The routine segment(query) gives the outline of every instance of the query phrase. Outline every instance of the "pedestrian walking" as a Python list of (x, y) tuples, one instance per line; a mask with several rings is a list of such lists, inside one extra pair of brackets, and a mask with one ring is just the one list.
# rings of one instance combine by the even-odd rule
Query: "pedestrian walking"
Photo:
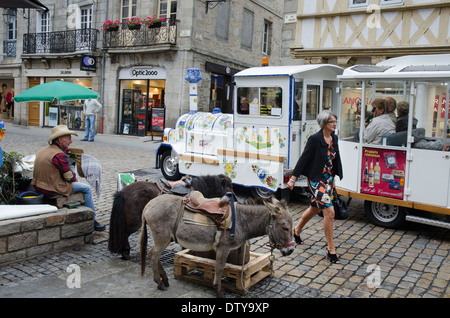
[(94, 142), (95, 134), (95, 127), (96, 113), (98, 113), (102, 108), (102, 106), (97, 100), (93, 99), (86, 99), (83, 105), (83, 112), (85, 116), (85, 135), (82, 141), (87, 141)]
[(317, 120), (321, 130), (309, 137), (304, 150), (297, 163), (287, 186), (292, 190), (297, 179), (301, 175), (305, 175), (308, 179), (309, 188), (313, 195), (311, 199), (311, 204), (303, 214), (300, 220), (294, 229), (294, 237), (297, 244), (303, 244), (299, 234), (310, 219), (322, 210), (324, 217), (323, 224), (325, 235), (327, 242), (326, 253), (329, 260), (333, 263), (340, 263), (336, 253), (336, 249), (333, 241), (334, 209), (331, 197), (332, 190), (335, 184), (335, 175), (342, 179), (343, 175), (337, 137), (335, 131), (337, 124), (337, 116), (329, 111), (323, 111), (318, 115)]

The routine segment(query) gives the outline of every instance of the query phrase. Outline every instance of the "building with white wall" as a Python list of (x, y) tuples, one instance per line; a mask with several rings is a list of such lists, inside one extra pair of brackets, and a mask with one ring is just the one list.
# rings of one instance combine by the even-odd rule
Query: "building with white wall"
[(298, 0), (295, 44), (291, 46), (291, 55), (293, 59), (302, 59), (306, 63), (331, 63), (346, 67), (355, 64), (375, 64), (388, 58), (412, 54), (433, 54), (450, 52), (450, 29), (449, 25), (450, 5), (450, 0), (322, 0), (312, 1)]

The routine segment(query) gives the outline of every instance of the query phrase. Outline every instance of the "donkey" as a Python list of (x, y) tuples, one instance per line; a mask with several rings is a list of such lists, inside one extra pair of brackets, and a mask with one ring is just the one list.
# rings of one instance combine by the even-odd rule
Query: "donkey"
[[(114, 196), (114, 200), (110, 218), (110, 224), (108, 250), (113, 253), (121, 253), (124, 260), (130, 259), (130, 251), (129, 236), (134, 233), (141, 227), (142, 221), (142, 211), (147, 203), (159, 195), (161, 191), (158, 185), (155, 181), (138, 181), (125, 186), (121, 191), (117, 191)], [(227, 192), (232, 192), (232, 182), (229, 176), (222, 175), (209, 175), (196, 177), (192, 177), (191, 186), (194, 190), (200, 191), (205, 197), (210, 198), (223, 196)]]
[(221, 284), (221, 277), (229, 252), (242, 246), (248, 240), (268, 233), (272, 248), (279, 248), (284, 256), (291, 254), (294, 248), (292, 225), (292, 218), (284, 201), (278, 201), (272, 197), (272, 202), (264, 202), (264, 204), (252, 205), (236, 203), (235, 208), (235, 221), (234, 235), (228, 230), (220, 230), (214, 226), (205, 226), (184, 222), (182, 215), (184, 207), (183, 197), (165, 194), (150, 201), (144, 209), (142, 217), (143, 219), (140, 237), (141, 273), (144, 277), (148, 237), (146, 224), (149, 226), (153, 240), (153, 245), (148, 254), (153, 274), (153, 278), (160, 290), (166, 290), (169, 285), (168, 277), (160, 261), (160, 255), (173, 240), (183, 247), (196, 251), (207, 251), (216, 250), (216, 258), (214, 283), (217, 297), (223, 297), (223, 292)]

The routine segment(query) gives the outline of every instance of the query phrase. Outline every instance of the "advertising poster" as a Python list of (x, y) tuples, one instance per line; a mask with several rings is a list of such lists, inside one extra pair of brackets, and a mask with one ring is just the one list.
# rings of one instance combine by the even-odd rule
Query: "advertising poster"
[(406, 158), (406, 151), (398, 150), (383, 149), (363, 147), (361, 183), (361, 193), (363, 193), (399, 199), (403, 199), (404, 189), (405, 170)]
[(49, 110), (49, 121), (48, 125), (51, 127), (57, 126), (58, 124), (58, 107), (50, 107)]
[(151, 111), (152, 113), (151, 118), (151, 124), (152, 128), (150, 129), (154, 132), (163, 132), (164, 130), (165, 122), (165, 108), (157, 108), (153, 107)]

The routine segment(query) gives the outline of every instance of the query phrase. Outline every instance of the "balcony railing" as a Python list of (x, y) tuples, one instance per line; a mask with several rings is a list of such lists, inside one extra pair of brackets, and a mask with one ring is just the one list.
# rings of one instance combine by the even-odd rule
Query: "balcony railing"
[(16, 57), (16, 40), (5, 40), (7, 41), (3, 41), (3, 52), (4, 54), (7, 58), (12, 57)]
[(59, 53), (63, 53), (86, 52), (84, 51), (92, 52), (96, 50), (96, 44), (99, 30), (94, 29), (79, 29), (75, 30), (71, 30), (54, 32), (24, 34), (23, 47), (23, 54), (36, 54)]
[(117, 48), (149, 46), (160, 44), (176, 44), (177, 28), (175, 24), (173, 25), (164, 25), (158, 28), (148, 28), (143, 26), (138, 30), (130, 30), (122, 28), (116, 31), (103, 31), (103, 48)]

